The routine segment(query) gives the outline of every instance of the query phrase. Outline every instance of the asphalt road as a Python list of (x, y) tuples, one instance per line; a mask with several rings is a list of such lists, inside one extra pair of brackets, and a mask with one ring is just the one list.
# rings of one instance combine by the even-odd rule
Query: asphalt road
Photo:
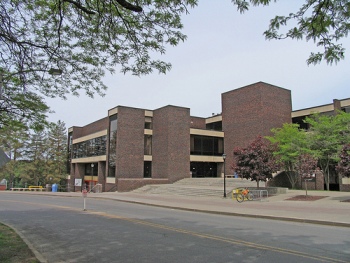
[(26, 194), (11, 194), (1, 193), (0, 198), (0, 221), (13, 227), (38, 251), (43, 262), (172, 262), (201, 262), (350, 262), (350, 229), (346, 228), (277, 221), (200, 213), (168, 209), (127, 203), (110, 200), (86, 198), (86, 211), (83, 211), (83, 198), (69, 197), (45, 196)]

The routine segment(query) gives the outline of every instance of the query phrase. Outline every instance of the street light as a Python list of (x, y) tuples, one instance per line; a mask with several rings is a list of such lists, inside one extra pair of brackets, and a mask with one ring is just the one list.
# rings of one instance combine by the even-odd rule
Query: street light
[(90, 191), (91, 191), (93, 187), (93, 183), (94, 169), (94, 163), (91, 163), (91, 178), (90, 187)]
[(63, 71), (60, 69), (50, 68), (48, 72), (50, 75), (57, 76), (62, 75)]
[(226, 198), (226, 180), (225, 165), (226, 155), (225, 152), (222, 156), (224, 163), (224, 193), (223, 197)]
[[(57, 76), (62, 75), (63, 71), (61, 69), (51, 68), (47, 71), (50, 75), (55, 76)], [(0, 100), (3, 99), (4, 88), (3, 85), (4, 85), (3, 82), (3, 72), (0, 72)]]

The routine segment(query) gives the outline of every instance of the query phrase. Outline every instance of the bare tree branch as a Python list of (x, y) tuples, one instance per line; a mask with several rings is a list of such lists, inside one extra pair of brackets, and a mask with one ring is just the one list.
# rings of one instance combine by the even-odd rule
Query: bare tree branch
[(116, 0), (121, 6), (129, 10), (136, 12), (141, 12), (143, 11), (142, 7), (135, 5), (133, 5), (128, 2), (124, 0)]
[(71, 0), (63, 0), (63, 2), (68, 2), (74, 5), (78, 8), (84, 12), (88, 14), (91, 14), (92, 15), (96, 13), (95, 11), (92, 11), (83, 6), (78, 2)]

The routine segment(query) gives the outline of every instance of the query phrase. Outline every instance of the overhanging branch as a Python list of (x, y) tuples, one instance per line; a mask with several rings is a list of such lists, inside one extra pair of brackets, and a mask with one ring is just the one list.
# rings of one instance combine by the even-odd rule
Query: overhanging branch
[[(124, 8), (134, 12), (138, 12), (138, 13), (143, 11), (142, 7), (137, 5), (134, 5), (124, 0), (115, 0), (116, 2)], [(79, 9), (88, 14), (92, 14), (92, 15), (96, 13), (95, 11), (90, 10), (82, 5), (78, 2), (73, 0), (63, 0), (63, 2), (67, 2), (72, 4), (78, 8)]]
[(142, 7), (135, 5), (132, 4), (124, 0), (116, 0), (116, 2), (117, 2), (123, 7), (129, 10), (136, 12), (141, 12), (143, 11)]
[(96, 13), (95, 11), (90, 10), (83, 6), (78, 2), (71, 0), (63, 0), (63, 2), (67, 2), (72, 4), (76, 6), (78, 8), (84, 12), (88, 14), (91, 14), (92, 15)]

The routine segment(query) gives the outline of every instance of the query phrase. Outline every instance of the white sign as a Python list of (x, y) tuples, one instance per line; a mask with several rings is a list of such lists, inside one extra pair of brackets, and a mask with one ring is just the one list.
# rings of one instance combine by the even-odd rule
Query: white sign
[(78, 186), (82, 186), (82, 179), (75, 179), (75, 184), (73, 185)]

